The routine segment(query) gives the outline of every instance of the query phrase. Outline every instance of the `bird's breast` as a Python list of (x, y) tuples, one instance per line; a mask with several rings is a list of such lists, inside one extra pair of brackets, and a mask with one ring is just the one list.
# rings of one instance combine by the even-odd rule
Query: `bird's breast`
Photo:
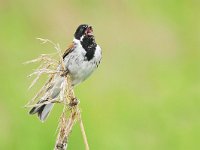
[(94, 57), (89, 61), (86, 59), (85, 54), (84, 52), (79, 50), (80, 51), (75, 51), (70, 54), (69, 59), (65, 61), (67, 63), (66, 66), (69, 71), (71, 75), (72, 80), (72, 84), (75, 85), (81, 83), (83, 81), (92, 74), (93, 71), (97, 68), (99, 64), (101, 59), (101, 55), (100, 48), (99, 49), (97, 48), (95, 52)]

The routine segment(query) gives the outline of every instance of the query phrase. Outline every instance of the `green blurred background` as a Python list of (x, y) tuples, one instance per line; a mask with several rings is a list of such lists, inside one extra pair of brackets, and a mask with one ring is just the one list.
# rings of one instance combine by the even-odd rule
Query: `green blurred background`
[[(89, 79), (75, 89), (76, 95), (81, 100), (82, 115), (91, 150), (200, 150), (200, 144), (200, 22), (200, 1), (196, 0), (125, 0), (121, 1), (107, 0), (96, 1), (92, 0), (47, 1), (5, 0), (0, 0), (0, 111), (0, 150), (42, 150), (53, 149), (56, 137), (56, 130), (59, 116), (62, 110), (60, 105), (56, 106), (46, 122), (42, 123), (34, 116), (29, 116), (27, 112), (23, 107), (41, 86), (42, 82), (38, 84), (30, 92), (27, 89), (32, 80), (25, 78), (37, 65), (21, 65), (26, 61), (36, 57), (42, 53), (51, 53), (55, 50), (49, 45), (41, 45), (37, 37), (47, 38), (59, 43), (63, 50), (71, 43), (73, 33), (79, 24), (86, 23), (93, 25), (97, 42), (103, 48), (103, 58), (100, 67)], [(75, 125), (69, 140), (69, 150), (85, 149), (78, 124)]]

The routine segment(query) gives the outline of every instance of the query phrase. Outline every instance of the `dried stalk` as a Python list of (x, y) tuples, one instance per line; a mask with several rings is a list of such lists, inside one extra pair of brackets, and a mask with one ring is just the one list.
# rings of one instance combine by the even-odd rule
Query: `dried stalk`
[(67, 120), (66, 115), (66, 106), (64, 107), (63, 112), (60, 119), (60, 127), (58, 135), (55, 146), (54, 150), (65, 150), (67, 149), (69, 134), (71, 133), (73, 126), (77, 120), (79, 121), (82, 134), (86, 150), (89, 150), (89, 146), (86, 135), (83, 124), (81, 117), (81, 113), (77, 103), (73, 89), (71, 85), (71, 82), (70, 77), (68, 74), (66, 78), (67, 82), (67, 87), (68, 91), (67, 92), (67, 96), (69, 99), (70, 112), (70, 116)]
[[(67, 149), (69, 136), (76, 121), (79, 121), (82, 134), (86, 150), (89, 150), (89, 147), (82, 120), (81, 117), (81, 113), (78, 105), (78, 101), (75, 96), (73, 88), (71, 84), (70, 74), (64, 72), (65, 68), (60, 47), (59, 44), (55, 44), (55, 43), (47, 39), (38, 38), (42, 43), (46, 43), (48, 42), (52, 44), (56, 50), (60, 60), (58, 61), (52, 57), (52, 54), (42, 54), (37, 58), (33, 60), (29, 61), (28, 61), (24, 64), (39, 62), (41, 63), (39, 67), (31, 74), (28, 77), (34, 76), (35, 74), (36, 78), (33, 81), (29, 87), (30, 88), (34, 86), (37, 82), (41, 75), (45, 74), (49, 75), (49, 79), (47, 81), (44, 85), (35, 96), (35, 97), (30, 100), (25, 106), (26, 107), (32, 107), (39, 106), (53, 102), (57, 102), (65, 104), (64, 105), (63, 111), (60, 118), (59, 125), (59, 130), (55, 145), (54, 150), (65, 150)], [(54, 77), (56, 73), (61, 75), (65, 74), (65, 80), (61, 86), (61, 90), (60, 94), (59, 101), (51, 100), (46, 101), (42, 103), (37, 104), (36, 102), (34, 105), (34, 102), (44, 96), (46, 91), (52, 86)], [(67, 117), (67, 111), (69, 111), (69, 115)], [(60, 66), (60, 68), (58, 71), (58, 66)]]
[(89, 150), (89, 146), (87, 138), (84, 127), (81, 117), (81, 113), (79, 113), (79, 120), (81, 131), (83, 138), (85, 146), (85, 149), (88, 150)]

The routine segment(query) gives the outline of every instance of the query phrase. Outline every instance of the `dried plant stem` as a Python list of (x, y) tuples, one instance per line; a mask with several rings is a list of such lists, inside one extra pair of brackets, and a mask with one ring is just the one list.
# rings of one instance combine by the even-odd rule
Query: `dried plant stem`
[(79, 122), (81, 130), (81, 131), (83, 138), (85, 146), (85, 150), (89, 150), (89, 145), (87, 139), (87, 138), (84, 127), (81, 117), (81, 114), (79, 114)]
[[(89, 150), (89, 146), (86, 135), (83, 124), (81, 117), (81, 113), (77, 103), (74, 101), (76, 100), (74, 92), (72, 87), (71, 84), (70, 76), (68, 75), (66, 76), (67, 84), (67, 97), (69, 101), (70, 111), (70, 115), (68, 119), (67, 118), (66, 110), (67, 106), (65, 105), (68, 103), (64, 103), (65, 106), (64, 107), (63, 112), (60, 119), (59, 130), (59, 131), (56, 142), (54, 150), (66, 150), (68, 145), (68, 141), (69, 135), (71, 132), (73, 127), (77, 120), (79, 121), (82, 134), (86, 150)], [(75, 102), (75, 106), (74, 104)]]
[(60, 127), (58, 135), (56, 142), (56, 144), (54, 150), (66, 150), (68, 145), (68, 138), (74, 124), (75, 124), (76, 120), (76, 112), (72, 112), (70, 115), (69, 119), (66, 118), (66, 114), (64, 111), (63, 114), (61, 116), (60, 123)]

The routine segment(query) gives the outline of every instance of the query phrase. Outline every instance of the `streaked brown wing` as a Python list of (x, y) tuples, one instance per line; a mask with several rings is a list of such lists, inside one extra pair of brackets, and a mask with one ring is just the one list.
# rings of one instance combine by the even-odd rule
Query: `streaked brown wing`
[(73, 43), (70, 45), (69, 46), (66, 51), (65, 51), (63, 55), (63, 59), (70, 53), (73, 51), (75, 46), (74, 47), (74, 43)]

